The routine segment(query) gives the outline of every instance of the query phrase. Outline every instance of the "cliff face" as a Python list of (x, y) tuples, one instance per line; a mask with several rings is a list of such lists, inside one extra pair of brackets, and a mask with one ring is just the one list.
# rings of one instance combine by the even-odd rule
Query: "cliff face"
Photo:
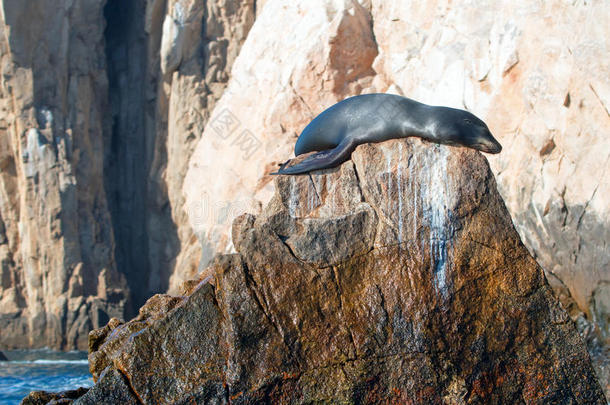
[(2, 113), (1, 136), (0, 215), (2, 276), (0, 280), (0, 340), (3, 347), (51, 346), (72, 348), (86, 343), (87, 330), (96, 325), (103, 325), (110, 317), (123, 314), (129, 291), (115, 264), (113, 251), (115, 242), (104, 184), (104, 165), (106, 144), (104, 115), (108, 107), (103, 36), (104, 28), (102, 2), (76, 1), (69, 9), (57, 1), (7, 1), (2, 4), (2, 36), (0, 40), (2, 75), (0, 99)]
[(373, 65), (380, 83), (399, 86), (404, 94), (424, 101), (464, 107), (481, 115), (504, 146), (503, 152), (489, 162), (498, 179), (499, 187), (524, 242), (545, 270), (549, 280), (561, 295), (571, 295), (580, 310), (599, 326), (606, 339), (610, 339), (610, 256), (607, 252), (610, 238), (610, 205), (606, 197), (610, 192), (610, 179), (606, 174), (610, 168), (610, 86), (610, 64), (607, 51), (610, 47), (610, 25), (596, 23), (598, 15), (609, 15), (610, 7), (608, 3), (515, 2), (497, 2), (449, 5), (443, 2), (424, 6), (403, 2), (392, 7), (373, 1), (375, 36), (381, 52)]
[(504, 147), (502, 154), (489, 158), (498, 186), (526, 246), (543, 267), (550, 282), (587, 337), (608, 341), (610, 304), (608, 249), (609, 232), (608, 177), (610, 114), (610, 71), (607, 54), (610, 25), (603, 23), (610, 6), (605, 2), (542, 2), (480, 3), (435, 1), (426, 3), (371, 0), (244, 1), (228, 0), (73, 0), (0, 1), (2, 13), (0, 107), (0, 346), (85, 347), (87, 330), (103, 325), (109, 317), (132, 314), (153, 293), (174, 291), (217, 253), (235, 250), (230, 237), (231, 220), (243, 212), (258, 213), (271, 198), (275, 187), (267, 173), (291, 156), (297, 134), (317, 113), (342, 98), (364, 92), (396, 92), (424, 102), (468, 108), (485, 120)]
[[(590, 338), (609, 341), (610, 269), (608, 250), (610, 206), (604, 196), (609, 194), (610, 124), (610, 69), (607, 54), (610, 24), (599, 24), (598, 17), (610, 15), (609, 3), (518, 2), (502, 3), (435, 2), (341, 1), (306, 1), (286, 2), (269, 0), (260, 13), (233, 68), (231, 80), (192, 156), (184, 187), (190, 224), (207, 246), (201, 259), (208, 262), (216, 251), (233, 251), (229, 234), (231, 218), (215, 207), (225, 207), (234, 215), (247, 211), (255, 212), (271, 198), (274, 188), (267, 173), (292, 155), (294, 142), (302, 129), (317, 114), (344, 97), (363, 92), (394, 92), (431, 104), (440, 104), (469, 109), (485, 120), (504, 147), (502, 154), (489, 158), (502, 195), (524, 242), (545, 270), (550, 283)], [(283, 35), (269, 36), (269, 26)], [(222, 175), (206, 176), (211, 167)]]
[(200, 278), (185, 284), (184, 296), (154, 296), (135, 319), (125, 324), (115, 320), (91, 334), (89, 364), (97, 384), (75, 403), (93, 403), (100, 398), (123, 398), (124, 403), (306, 403), (330, 401), (344, 403), (518, 403), (606, 403), (583, 343), (569, 317), (555, 299), (541, 269), (521, 243), (485, 158), (478, 152), (408, 140), (393, 140), (381, 144), (358, 146), (352, 160), (339, 167), (308, 175), (277, 178), (275, 195), (258, 216), (242, 215), (233, 222), (233, 242), (238, 253), (218, 256)]
[(141, 0), (126, 2), (117, 0), (37, 1), (26, 2), (7, 0), (0, 3), (2, 12), (0, 50), (3, 76), (0, 91), (0, 187), (0, 346), (10, 347), (86, 348), (88, 331), (105, 324), (111, 316), (127, 317), (154, 293), (167, 291), (172, 274), (178, 279), (197, 270), (199, 246), (187, 223), (179, 190), (194, 141), (200, 137), (209, 112), (228, 80), (228, 71), (255, 17), (254, 2)]
[(211, 110), (225, 88), (231, 65), (254, 20), (255, 9), (253, 1), (218, 0), (205, 2), (190, 0), (125, 2), (121, 0), (108, 1), (105, 10), (107, 63), (112, 124), (106, 175), (106, 187), (111, 195), (110, 203), (116, 240), (116, 259), (119, 270), (126, 275), (129, 285), (139, 286), (133, 290), (134, 308), (138, 308), (153, 293), (166, 291), (188, 274), (195, 274), (199, 263), (200, 245), (191, 230), (183, 210), (183, 198), (180, 191), (190, 155), (195, 143), (201, 136)]

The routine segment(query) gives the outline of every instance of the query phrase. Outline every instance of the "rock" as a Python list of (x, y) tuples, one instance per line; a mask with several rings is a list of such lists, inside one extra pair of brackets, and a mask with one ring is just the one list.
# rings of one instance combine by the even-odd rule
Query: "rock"
[[(187, 213), (184, 208), (185, 201), (182, 190), (190, 158), (209, 121), (211, 112), (226, 89), (233, 65), (254, 22), (256, 7), (256, 1), (212, 0), (204, 2), (190, 0), (186, 1), (172, 1), (174, 11), (182, 4), (186, 20), (181, 64), (163, 86), (165, 102), (159, 100), (158, 105), (167, 122), (167, 135), (160, 133), (157, 137), (164, 142), (166, 157), (160, 150), (158, 164), (151, 170), (150, 185), (166, 184), (166, 200), (160, 200), (157, 211), (165, 216), (167, 222), (158, 228), (149, 226), (151, 252), (164, 252), (161, 268), (157, 271), (168, 281), (154, 292), (176, 292), (183, 281), (193, 278), (197, 274), (202, 250), (208, 245), (207, 241), (196, 237), (190, 225)], [(177, 244), (167, 253), (166, 228), (176, 227)], [(155, 265), (158, 260), (151, 253), (151, 265)], [(171, 217), (166, 214), (168, 203), (171, 208)]]
[[(586, 28), (573, 31), (574, 26), (586, 27), (593, 15), (608, 15), (610, 4), (599, 3), (566, 7), (557, 2), (535, 4), (528, 2), (495, 3), (489, 7), (464, 1), (434, 8), (419, 6), (411, 1), (396, 3), (390, 8), (385, 1), (372, 1), (374, 32), (380, 50), (373, 67), (378, 74), (376, 83), (381, 91), (392, 84), (398, 86), (404, 94), (422, 101), (469, 109), (482, 116), (504, 147), (502, 153), (490, 159), (490, 165), (497, 176), (499, 188), (524, 242), (550, 277), (557, 277), (589, 320), (597, 323), (602, 340), (610, 341), (610, 330), (594, 305), (595, 291), (610, 283), (610, 260), (606, 241), (610, 240), (609, 204), (602, 197), (610, 192), (610, 180), (604, 174), (610, 170), (610, 141), (606, 135), (610, 128), (609, 109), (604, 94), (610, 70), (604, 50), (610, 46), (610, 28), (595, 32)], [(540, 17), (549, 14), (553, 8), (552, 22)]]
[[(94, 381), (98, 380), (103, 372), (110, 364), (112, 360), (112, 355), (117, 347), (119, 347), (133, 334), (139, 332), (149, 325), (153, 321), (163, 316), (181, 302), (180, 298), (160, 294), (149, 299), (145, 305), (141, 308), (137, 317), (127, 324), (115, 318), (114, 318), (104, 327), (90, 332), (89, 337), (89, 365)], [(105, 342), (110, 335), (111, 337), (101, 351), (100, 348)]]
[(107, 106), (107, 79), (105, 69), (103, 1), (34, 1), (28, 2), (2, 1), (0, 52), (3, 79), (0, 88), (0, 215), (1, 219), (0, 272), (0, 346), (7, 348), (49, 347), (59, 349), (86, 348), (88, 331), (103, 325), (113, 316), (123, 317), (130, 290), (115, 265), (113, 232), (104, 183), (105, 133)]
[(8, 361), (8, 359), (0, 350), (0, 361)]
[[(88, 331), (106, 324), (110, 318), (129, 318), (151, 295), (177, 289), (182, 281), (197, 274), (201, 245), (189, 226), (180, 191), (194, 142), (201, 137), (211, 109), (226, 87), (231, 66), (255, 19), (254, 1), (135, 0), (65, 0), (21, 2), (0, 0), (1, 16), (0, 60), (3, 79), (0, 88), (0, 329), (0, 346), (11, 348), (48, 347), (65, 350), (86, 348)], [(43, 21), (34, 27), (30, 21)]]
[[(129, 387), (129, 383), (126, 379), (120, 372), (113, 368), (109, 367), (101, 376), (96, 385), (96, 390), (90, 390), (85, 394), (74, 401), (73, 405), (113, 405), (115, 404), (136, 405), (141, 403)], [(105, 387), (113, 387), (109, 391)], [(100, 391), (103, 391), (103, 395), (99, 395)]]
[[(489, 158), (501, 193), (525, 244), (545, 270), (551, 285), (579, 326), (603, 375), (609, 344), (608, 203), (609, 122), (610, 100), (607, 54), (610, 24), (599, 24), (599, 17), (610, 14), (608, 2), (530, 2), (521, 0), (484, 6), (463, 0), (429, 6), (410, 1), (250, 0), (135, 0), (90, 0), (18, 1), (0, 0), (0, 61), (3, 76), (0, 91), (0, 346), (14, 347), (86, 348), (88, 330), (102, 326), (110, 319), (130, 317), (150, 297), (158, 293), (177, 293), (183, 283), (205, 269), (217, 252), (232, 253), (231, 220), (246, 211), (258, 215), (274, 194), (274, 184), (267, 174), (291, 156), (296, 136), (315, 115), (342, 98), (366, 92), (395, 92), (426, 102), (467, 108), (483, 118), (504, 146), (503, 153)], [(289, 242), (298, 258), (338, 261), (367, 246), (371, 224), (366, 209), (331, 226), (364, 226), (353, 244), (323, 256), (322, 246), (303, 246), (298, 238)], [(319, 229), (309, 223), (302, 231), (313, 238)]]
[[(273, 195), (273, 184), (267, 174), (292, 155), (295, 138), (314, 116), (344, 97), (367, 92), (394, 92), (432, 104), (466, 108), (483, 118), (504, 146), (502, 153), (489, 159), (498, 180), (498, 186), (524, 243), (544, 268), (548, 279), (557, 279), (555, 293), (566, 298), (564, 305), (576, 304), (580, 315), (590, 326), (580, 331), (596, 335), (594, 352), (610, 346), (610, 326), (602, 293), (610, 282), (610, 267), (607, 242), (610, 238), (609, 207), (603, 197), (610, 194), (609, 165), (610, 157), (607, 78), (610, 74), (605, 51), (610, 46), (608, 24), (597, 30), (597, 16), (610, 14), (610, 5), (604, 2), (568, 5), (558, 2), (532, 4), (525, 0), (488, 6), (462, 1), (430, 6), (411, 1), (297, 1), (289, 3), (271, 0), (265, 2), (234, 66), (229, 84), (192, 156), (184, 185), (185, 209), (194, 232), (203, 243), (202, 264), (206, 264), (218, 252), (234, 252), (230, 237), (231, 217), (247, 211), (257, 214)], [(271, 28), (283, 35), (270, 35)], [(348, 71), (355, 72), (355, 78), (344, 73)], [(219, 176), (206, 175), (214, 170)]]
[[(108, 361), (91, 370), (95, 374), (103, 370), (119, 370), (142, 403), (301, 403), (324, 402), (359, 403), (399, 402), (404, 403), (512, 403), (517, 402), (606, 403), (585, 347), (569, 316), (555, 298), (541, 268), (521, 243), (485, 158), (476, 151), (426, 143), (415, 139), (358, 146), (351, 160), (336, 168), (301, 176), (276, 177), (276, 194), (258, 216), (244, 214), (233, 223), (233, 242), (238, 253), (217, 256), (206, 273), (214, 275), (185, 284), (185, 296), (177, 297), (174, 305), (169, 297), (149, 301), (150, 315), (117, 326), (112, 333), (98, 333), (91, 357), (105, 357)], [(89, 394), (100, 398), (115, 394), (115, 385), (105, 384), (103, 372)]]
[(109, 95), (113, 108), (111, 112), (113, 146), (107, 148), (108, 160), (107, 188), (115, 227), (117, 266), (134, 288), (132, 293), (133, 309), (137, 309), (153, 294), (176, 290), (183, 280), (193, 277), (197, 273), (201, 244), (194, 235), (187, 220), (181, 190), (189, 158), (209, 118), (209, 113), (224, 90), (232, 64), (254, 20), (254, 5), (252, 1), (218, 0), (204, 2), (191, 0), (147, 1), (126, 2), (113, 0), (106, 5), (106, 17), (111, 23), (106, 31), (109, 87)]
[(74, 403), (74, 400), (82, 396), (88, 392), (88, 388), (82, 388), (55, 393), (43, 391), (33, 391), (21, 401), (20, 405), (47, 405), (70, 404)]

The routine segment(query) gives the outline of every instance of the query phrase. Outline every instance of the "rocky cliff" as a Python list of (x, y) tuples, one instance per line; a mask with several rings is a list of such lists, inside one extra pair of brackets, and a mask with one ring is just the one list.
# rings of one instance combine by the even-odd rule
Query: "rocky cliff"
[[(502, 154), (490, 158), (490, 164), (497, 177), (499, 190), (528, 249), (544, 268), (549, 281), (594, 347), (609, 345), (610, 267), (608, 251), (610, 207), (605, 196), (609, 195), (610, 129), (610, 66), (607, 51), (610, 47), (610, 4), (602, 2), (468, 2), (358, 1), (303, 1), (287, 2), (269, 0), (262, 9), (234, 65), (228, 87), (219, 102), (192, 157), (183, 190), (191, 226), (205, 244), (202, 261), (211, 260), (214, 251), (232, 251), (228, 211), (235, 215), (249, 210), (256, 213), (272, 196), (274, 187), (266, 173), (290, 156), (297, 135), (314, 116), (344, 97), (363, 92), (395, 92), (424, 102), (468, 109), (484, 119), (504, 147)], [(283, 35), (268, 36), (270, 26)], [(206, 176), (212, 168), (222, 176)]]
[(0, 340), (2, 347), (50, 346), (71, 348), (85, 344), (88, 329), (123, 313), (129, 293), (123, 274), (117, 271), (113, 252), (115, 243), (104, 179), (106, 133), (104, 116), (108, 107), (103, 34), (102, 2), (78, 1), (68, 8), (55, 1), (5, 1), (2, 5), (0, 48), (2, 75), (0, 90), (1, 127), (0, 140), (1, 169), (0, 180), (0, 258), (1, 262), (0, 295)]
[(200, 261), (203, 269), (217, 252), (234, 252), (230, 234), (232, 219), (243, 212), (258, 214), (275, 192), (268, 172), (291, 155), (296, 136), (315, 114), (342, 98), (364, 92), (397, 92), (424, 102), (466, 108), (485, 119), (505, 150), (490, 161), (498, 186), (525, 244), (545, 270), (548, 280), (594, 349), (608, 343), (610, 306), (608, 196), (610, 68), (608, 62), (610, 5), (606, 2), (493, 2), (437, 1), (427, 2), (364, 0), (237, 1), (233, 0), (50, 0), (1, 0), (0, 51), (2, 74), (0, 89), (0, 347), (47, 346), (62, 348), (86, 347), (86, 331), (104, 324), (111, 316), (129, 316), (154, 292), (177, 291), (181, 282), (195, 275)]
[(605, 404), (604, 397), (593, 371), (586, 348), (569, 317), (553, 295), (542, 270), (519, 239), (485, 158), (476, 151), (424, 143), (418, 140), (396, 140), (358, 147), (351, 160), (339, 167), (296, 177), (278, 177), (273, 198), (257, 217), (246, 213), (233, 222), (232, 239), (238, 253), (218, 256), (200, 278), (185, 284), (182, 296), (155, 295), (141, 308), (139, 316), (125, 324), (115, 319), (90, 335), (90, 367), (97, 384), (74, 404), (98, 403), (111, 397), (124, 403), (454, 403), (560, 403)]
[(110, 317), (131, 315), (152, 294), (167, 291), (171, 276), (197, 272), (199, 246), (186, 220), (179, 191), (193, 144), (201, 135), (210, 110), (226, 85), (229, 69), (255, 18), (255, 2), (167, 0), (89, 0), (17, 1), (7, 0), (0, 3), (2, 13), (0, 45), (2, 72), (0, 95), (0, 347), (23, 347), (86, 348), (88, 331), (105, 324)]

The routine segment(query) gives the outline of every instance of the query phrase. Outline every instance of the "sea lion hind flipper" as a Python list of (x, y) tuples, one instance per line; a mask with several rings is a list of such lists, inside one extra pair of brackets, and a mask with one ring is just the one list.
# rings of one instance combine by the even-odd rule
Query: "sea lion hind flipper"
[(318, 152), (309, 156), (302, 161), (292, 166), (286, 167), (282, 167), (278, 170), (279, 171), (271, 174), (281, 174), (292, 175), (306, 173), (314, 170), (318, 170), (333, 167), (349, 159), (352, 152), (355, 148), (356, 144), (353, 139), (345, 138), (337, 147), (331, 149)]

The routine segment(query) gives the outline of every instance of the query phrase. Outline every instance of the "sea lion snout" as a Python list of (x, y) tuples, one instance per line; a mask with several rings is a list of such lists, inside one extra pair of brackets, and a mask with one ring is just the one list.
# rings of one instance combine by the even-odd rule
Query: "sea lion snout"
[(479, 136), (480, 140), (478, 145), (480, 150), (484, 152), (493, 154), (497, 154), (501, 152), (502, 148), (501, 144), (495, 139), (489, 130), (485, 130), (483, 134)]
[(480, 150), (487, 153), (493, 154), (497, 154), (501, 152), (502, 148), (503, 147), (499, 144), (494, 144), (488, 143), (490, 144), (479, 144), (476, 149)]
[(496, 142), (488, 148), (487, 153), (496, 154), (500, 153), (502, 150), (502, 146), (497, 142)]
[(487, 153), (494, 154), (500, 153), (502, 149), (501, 144), (495, 139), (486, 125), (481, 121), (474, 124), (470, 120), (466, 120), (468, 125), (464, 126), (461, 122), (459, 134), (456, 139), (456, 143)]

